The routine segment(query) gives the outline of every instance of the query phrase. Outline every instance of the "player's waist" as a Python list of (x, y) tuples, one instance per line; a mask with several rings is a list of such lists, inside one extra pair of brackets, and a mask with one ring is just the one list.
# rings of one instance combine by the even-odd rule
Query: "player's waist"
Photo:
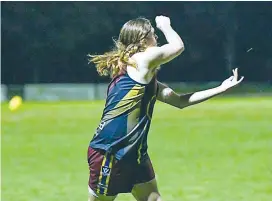
[[(89, 147), (90, 147), (98, 152), (103, 155), (104, 155), (108, 154), (113, 156), (118, 160), (124, 160), (133, 162), (140, 163), (147, 158), (148, 158), (147, 147), (143, 148), (144, 147), (136, 147), (133, 149), (128, 151), (124, 148), (115, 153), (110, 152), (109, 150), (105, 149), (105, 147), (100, 145), (96, 145), (90, 144)], [(141, 151), (139, 151), (139, 148), (141, 148)]]

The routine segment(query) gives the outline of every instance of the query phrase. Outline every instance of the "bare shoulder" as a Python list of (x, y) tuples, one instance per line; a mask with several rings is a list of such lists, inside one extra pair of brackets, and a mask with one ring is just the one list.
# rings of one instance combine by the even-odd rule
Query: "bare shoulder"
[(146, 51), (144, 52), (139, 52), (135, 54), (131, 57), (132, 60), (136, 62), (138, 68), (141, 69), (149, 69), (149, 62), (146, 58)]
[(159, 51), (160, 47), (149, 47), (143, 52), (139, 52), (135, 54), (131, 57), (138, 65), (140, 65), (145, 68), (150, 68), (151, 66), (152, 59), (151, 61), (151, 59), (154, 54)]
[(137, 66), (137, 68), (136, 68), (129, 66), (127, 67), (127, 71), (131, 78), (140, 83), (146, 84), (150, 82), (154, 75), (154, 69), (151, 69), (149, 66), (150, 63), (149, 62), (145, 57), (146, 57), (145, 52), (140, 52), (135, 54), (130, 58), (134, 61), (132, 62), (136, 62)]

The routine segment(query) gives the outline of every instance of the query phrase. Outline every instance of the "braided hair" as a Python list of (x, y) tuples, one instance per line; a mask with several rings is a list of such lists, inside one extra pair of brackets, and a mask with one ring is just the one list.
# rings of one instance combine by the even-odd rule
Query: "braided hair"
[(114, 77), (126, 71), (127, 66), (129, 65), (137, 68), (136, 63), (129, 58), (137, 52), (142, 52), (146, 50), (147, 46), (146, 38), (148, 38), (149, 34), (152, 30), (152, 26), (149, 20), (142, 18), (136, 18), (138, 19), (131, 20), (124, 24), (120, 32), (118, 40), (114, 40), (115, 46), (113, 50), (105, 53), (101, 55), (94, 55), (88, 54), (89, 58), (88, 61), (94, 63), (96, 66), (97, 72), (102, 76), (109, 76)]

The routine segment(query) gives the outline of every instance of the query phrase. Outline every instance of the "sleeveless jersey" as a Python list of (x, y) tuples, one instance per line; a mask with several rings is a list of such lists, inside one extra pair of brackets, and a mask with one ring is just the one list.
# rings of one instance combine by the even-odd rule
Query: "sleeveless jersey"
[(147, 155), (147, 137), (151, 122), (154, 105), (156, 101), (158, 90), (156, 76), (147, 84), (142, 84), (131, 79), (127, 73), (126, 73), (113, 79), (108, 87), (106, 102), (102, 117), (99, 125), (93, 138), (90, 143), (90, 147), (104, 150), (109, 153), (114, 154), (118, 161), (127, 155), (136, 159), (140, 163)]

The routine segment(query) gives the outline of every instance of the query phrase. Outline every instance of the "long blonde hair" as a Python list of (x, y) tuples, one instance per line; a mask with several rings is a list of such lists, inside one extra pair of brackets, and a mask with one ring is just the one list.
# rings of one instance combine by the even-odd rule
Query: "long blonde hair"
[(89, 58), (88, 61), (93, 63), (96, 65), (97, 71), (101, 76), (109, 76), (114, 77), (120, 74), (126, 70), (127, 65), (133, 66), (133, 67), (137, 68), (137, 65), (129, 58), (134, 54), (138, 52), (142, 52), (146, 50), (147, 46), (147, 39), (152, 30), (152, 26), (149, 20), (142, 18), (136, 18), (138, 19), (131, 20), (124, 24), (120, 32), (118, 40), (114, 40), (115, 46), (112, 51), (106, 52), (101, 55), (94, 55), (88, 54)]

